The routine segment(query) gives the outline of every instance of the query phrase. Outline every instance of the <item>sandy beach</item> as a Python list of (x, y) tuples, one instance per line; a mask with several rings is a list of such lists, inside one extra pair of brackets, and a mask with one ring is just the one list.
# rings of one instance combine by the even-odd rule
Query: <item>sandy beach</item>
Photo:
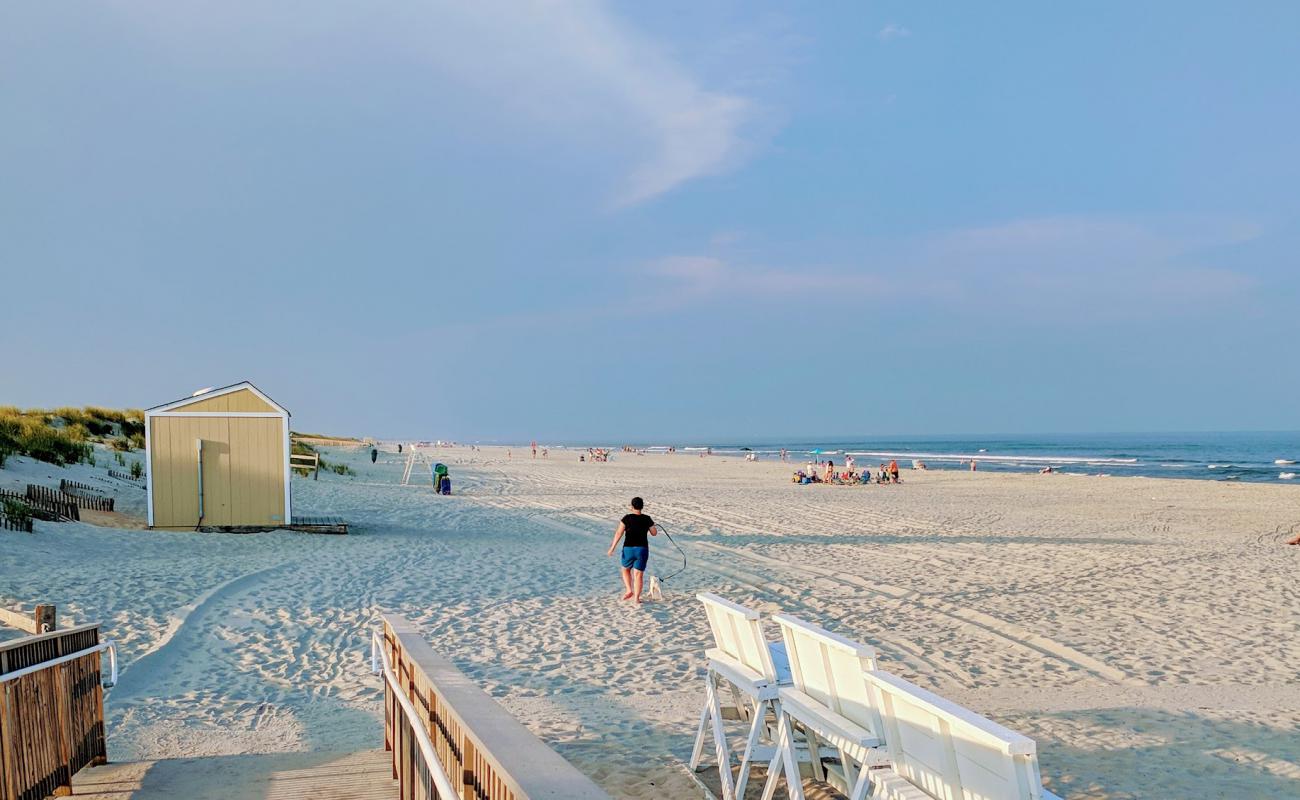
[[(537, 734), (617, 797), (696, 797), (699, 793), (683, 770), (702, 697), (707, 626), (693, 594), (707, 589), (767, 612), (789, 612), (879, 648), (884, 667), (1035, 739), (1048, 787), (1069, 798), (1275, 797), (1300, 795), (1300, 617), (1297, 613), (1300, 548), (1281, 545), (1300, 530), (1300, 492), (1293, 487), (1180, 480), (906, 471), (902, 486), (792, 486), (787, 464), (714, 457), (616, 454), (611, 463), (579, 463), (576, 451), (552, 450), (548, 459), (530, 460), (523, 449), (436, 450), (451, 467), (455, 495), (435, 497), (427, 484), (401, 487), (402, 458), (386, 451), (373, 467), (360, 451), (330, 451), (358, 474), (293, 480), (295, 511), (345, 516), (351, 535), (178, 533), (36, 522), (36, 532), (0, 538), (0, 602), (57, 602), (63, 622), (100, 621), (121, 650), (123, 676), (107, 697), (111, 759), (365, 750), (381, 744), (380, 682), (369, 671), (367, 641), (379, 609), (403, 613), (422, 628), (428, 639)], [(665, 586), (666, 599), (639, 607), (620, 601), (616, 563), (604, 555), (613, 526), (634, 493), (687, 551), (688, 568)], [(14, 457), (0, 474), (0, 486), (102, 476), (103, 468), (58, 468)], [(653, 540), (650, 572), (666, 574), (681, 564), (675, 549)], [(121, 511), (142, 514), (145, 492), (124, 483), (113, 488)]]

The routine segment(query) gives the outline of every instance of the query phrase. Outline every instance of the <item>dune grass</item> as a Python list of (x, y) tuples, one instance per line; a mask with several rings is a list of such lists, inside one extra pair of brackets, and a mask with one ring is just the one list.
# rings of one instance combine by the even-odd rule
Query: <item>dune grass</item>
[(0, 467), (8, 455), (22, 455), (53, 464), (83, 463), (93, 461), (93, 441), (108, 442), (117, 450), (128, 451), (144, 447), (144, 413), (138, 409), (116, 410), (90, 406), (83, 408), (65, 407), (48, 410), (40, 409), (22, 409), (12, 406), (0, 406)]

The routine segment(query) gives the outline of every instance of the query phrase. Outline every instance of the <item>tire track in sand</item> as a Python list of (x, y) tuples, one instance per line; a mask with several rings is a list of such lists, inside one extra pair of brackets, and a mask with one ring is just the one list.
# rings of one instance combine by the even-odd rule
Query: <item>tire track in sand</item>
[[(1111, 682), (1133, 686), (1147, 686), (1145, 682), (1072, 647), (987, 613), (933, 598), (912, 590), (875, 580), (870, 581), (851, 574), (723, 547), (711, 542), (691, 542), (694, 547), (723, 555), (729, 559), (744, 559), (752, 565), (800, 576), (813, 582), (828, 581), (872, 596), (907, 605), (926, 613), (947, 617), (959, 626), (993, 640), (1062, 662), (1072, 668)], [(704, 562), (711, 571), (740, 582), (757, 591), (795, 599), (800, 593), (769, 578), (713, 563)], [(529, 507), (541, 508), (568, 517), (601, 524), (606, 521), (587, 514), (568, 512), (560, 506), (530, 498), (526, 505), (513, 503), (504, 495), (491, 505), (504, 509), (524, 510)], [(969, 679), (954, 667), (943, 667), (920, 653), (920, 647), (902, 648), (913, 656), (965, 682)], [(708, 520), (719, 527), (724, 525), (753, 534), (766, 534), (762, 529), (739, 521), (741, 516), (732, 514), (733, 520), (725, 523), (719, 517)], [(567, 530), (593, 537), (601, 535), (546, 517), (538, 517), (543, 524), (562, 525)], [(705, 516), (696, 511), (687, 513), (697, 519)], [(666, 510), (675, 510), (671, 504), (660, 503)]]

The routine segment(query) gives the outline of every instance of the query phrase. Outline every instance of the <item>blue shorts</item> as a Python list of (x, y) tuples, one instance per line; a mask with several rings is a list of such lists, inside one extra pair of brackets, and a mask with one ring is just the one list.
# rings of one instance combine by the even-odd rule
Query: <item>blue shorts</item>
[(629, 569), (633, 569), (644, 572), (647, 566), (649, 551), (648, 547), (625, 547), (622, 549), (621, 562), (623, 568)]

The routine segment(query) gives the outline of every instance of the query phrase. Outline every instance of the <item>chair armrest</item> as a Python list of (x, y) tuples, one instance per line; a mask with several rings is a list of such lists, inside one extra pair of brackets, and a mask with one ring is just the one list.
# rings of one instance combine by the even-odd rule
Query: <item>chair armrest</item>
[(809, 727), (819, 736), (838, 746), (872, 749), (882, 746), (882, 740), (876, 735), (835, 712), (812, 697), (795, 689), (782, 687), (779, 691), (778, 696), (784, 711), (796, 720)]

